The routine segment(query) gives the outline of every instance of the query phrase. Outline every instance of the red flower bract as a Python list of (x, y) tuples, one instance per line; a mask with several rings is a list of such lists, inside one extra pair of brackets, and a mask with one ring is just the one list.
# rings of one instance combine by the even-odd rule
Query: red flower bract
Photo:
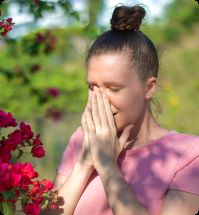
[[(12, 30), (12, 26), (16, 23), (12, 23), (12, 18), (8, 18), (5, 20), (4, 18), (1, 22), (0, 20), (0, 26), (1, 34), (4, 38), (8, 32)], [(3, 32), (2, 30), (3, 28)]]
[(24, 208), (24, 212), (28, 215), (39, 215), (40, 213), (40, 207), (38, 203), (33, 203), (35, 204), (27, 204)]
[(8, 113), (2, 110), (0, 110), (0, 127), (8, 127), (10, 126), (15, 127), (17, 125), (16, 121), (15, 117), (14, 119), (12, 115), (9, 111)]
[[(31, 126), (22, 122), (20, 124), (20, 128), (15, 130), (11, 132), (6, 136), (0, 135), (0, 203), (5, 202), (12, 203), (15, 207), (17, 201), (20, 200), (22, 208), (26, 215), (39, 215), (41, 211), (41, 208), (57, 208), (58, 196), (58, 191), (52, 191), (53, 183), (46, 179), (42, 180), (41, 182), (37, 180), (33, 181), (33, 179), (38, 177), (38, 173), (35, 171), (33, 166), (29, 162), (24, 163), (16, 162), (14, 158), (12, 161), (12, 151), (18, 150), (18, 154), (17, 159), (25, 153), (31, 153), (22, 151), (26, 147), (32, 147), (31, 152), (33, 156), (39, 158), (44, 156), (45, 152), (43, 148), (43, 145), (40, 139), (40, 135), (38, 134), (33, 138), (33, 133), (31, 130)], [(16, 126), (17, 124), (11, 113), (8, 113), (0, 109), (0, 129), (5, 128), (11, 126)], [(2, 208), (4, 214), (9, 213), (6, 208)], [(12, 18), (9, 18), (5, 21), (12, 22)], [(0, 29), (5, 23), (0, 23)]]
[(10, 151), (13, 150), (13, 152), (22, 141), (23, 140), (22, 137), (20, 130), (15, 130), (15, 131), (11, 133), (8, 135), (8, 139), (5, 140), (5, 144), (7, 145), (7, 149)]
[(23, 139), (27, 141), (33, 137), (33, 131), (32, 133), (30, 125), (26, 124), (23, 122), (20, 123), (20, 128)]
[(40, 137), (39, 133), (36, 137), (36, 139), (33, 139), (33, 145), (42, 145), (40, 138)]
[(38, 145), (34, 146), (33, 145), (31, 152), (34, 158), (35, 157), (40, 158), (44, 156), (45, 154), (45, 152), (42, 146), (41, 145), (37, 146)]
[(26, 162), (27, 163), (23, 164), (22, 173), (23, 173), (23, 177), (26, 177), (30, 179), (36, 178), (38, 175), (38, 173), (34, 171), (34, 169), (30, 163)]
[(9, 150), (10, 148), (8, 145), (4, 144), (4, 140), (3, 142), (2, 140), (3, 144), (1, 145), (0, 146), (0, 161), (7, 163), (10, 161), (11, 157), (11, 151)]
[(53, 184), (50, 180), (44, 179), (41, 181), (41, 185), (44, 187), (45, 191), (45, 192), (51, 189), (52, 189), (53, 185)]

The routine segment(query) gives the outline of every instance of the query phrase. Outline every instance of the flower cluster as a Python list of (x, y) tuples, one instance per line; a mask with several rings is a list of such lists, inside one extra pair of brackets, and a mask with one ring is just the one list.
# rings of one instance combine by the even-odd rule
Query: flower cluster
[(47, 32), (41, 33), (37, 33), (35, 37), (35, 45), (40, 45), (44, 46), (44, 53), (47, 54), (51, 52), (55, 49), (57, 42), (56, 36), (53, 35), (50, 30), (45, 31)]
[(12, 22), (12, 18), (8, 18), (6, 19), (2, 19), (4, 20), (0, 21), (0, 32), (3, 37), (5, 37), (8, 32), (12, 30), (12, 27), (15, 23)]
[[(0, 204), (4, 205), (8, 205), (9, 207), (2, 207), (5, 208), (11, 208), (10, 205), (15, 204), (19, 200), (21, 200), (21, 205), (24, 213), (31, 215), (39, 215), (41, 210), (42, 209), (49, 208), (53, 209), (58, 208), (58, 191), (52, 190), (53, 186), (52, 182), (46, 179), (40, 181), (36, 180), (39, 174), (35, 171), (33, 166), (28, 162), (24, 163), (16, 162), (12, 162), (12, 153), (18, 150), (18, 158), (22, 156), (24, 152), (23, 149), (27, 148), (31, 148), (30, 152), (33, 157), (39, 158), (44, 156), (45, 152), (38, 133), (35, 138), (30, 126), (29, 125), (21, 121), (19, 128), (14, 130), (6, 136), (3, 136), (0, 132)], [(0, 130), (9, 127), (16, 127), (17, 125), (16, 119), (12, 115), (11, 113), (0, 110)], [(10, 214), (8, 211), (2, 211), (5, 213)]]

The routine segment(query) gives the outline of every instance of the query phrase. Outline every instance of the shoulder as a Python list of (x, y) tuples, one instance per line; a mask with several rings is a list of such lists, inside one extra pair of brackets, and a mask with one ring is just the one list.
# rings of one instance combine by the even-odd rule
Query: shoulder
[(190, 152), (188, 151), (192, 151), (191, 153), (193, 153), (193, 150), (198, 148), (197, 152), (199, 152), (199, 136), (195, 135), (196, 134), (185, 133), (174, 130), (171, 134), (172, 135), (168, 135), (167, 138), (164, 139), (169, 142), (172, 149), (181, 152), (186, 152), (187, 155)]
[(83, 137), (83, 132), (81, 126), (78, 126), (75, 130), (73, 134), (71, 135), (73, 136), (77, 139), (82, 139)]
[(76, 127), (71, 135), (69, 139), (68, 144), (69, 145), (73, 146), (74, 145), (81, 144), (81, 143), (83, 139), (83, 133), (81, 127), (81, 126), (77, 127)]
[(72, 134), (68, 143), (69, 149), (70, 147), (73, 153), (73, 156), (74, 160), (77, 160), (81, 152), (83, 144), (83, 139), (84, 135), (81, 127), (80, 125), (79, 128), (78, 126)]
[(175, 130), (173, 130), (172, 135), (173, 133), (172, 138), (177, 141), (190, 142), (199, 142), (199, 136), (195, 134), (186, 133)]
[(173, 148), (178, 152), (183, 152), (180, 161), (179, 161), (177, 170), (174, 175), (169, 187), (168, 191), (166, 195), (161, 215), (189, 215), (196, 214), (199, 210), (199, 191), (198, 187), (199, 173), (199, 136), (194, 134), (186, 133), (175, 131), (174, 135), (172, 135), (171, 140)]

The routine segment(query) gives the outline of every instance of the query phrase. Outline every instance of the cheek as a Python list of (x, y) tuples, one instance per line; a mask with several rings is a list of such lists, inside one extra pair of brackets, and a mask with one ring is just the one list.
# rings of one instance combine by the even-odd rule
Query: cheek
[(109, 99), (111, 105), (115, 107), (116, 111), (117, 109), (120, 114), (122, 114), (134, 116), (139, 114), (143, 110), (144, 106), (144, 94), (142, 90), (143, 89), (136, 88), (138, 89), (125, 90), (122, 92), (117, 93), (113, 93), (107, 92), (107, 95)]
[(135, 109), (139, 109), (143, 107), (144, 103), (144, 96), (140, 93), (137, 94), (133, 93), (130, 93), (126, 94), (115, 96), (115, 98), (112, 97), (112, 104), (117, 108), (118, 108), (119, 111), (123, 111), (131, 109), (131, 110)]
[(123, 116), (128, 122), (129, 120), (133, 122), (136, 121), (143, 112), (143, 110), (145, 106), (145, 101), (144, 96), (141, 91), (137, 93), (130, 93), (120, 98), (119, 103), (120, 106), (118, 106), (119, 112), (121, 112), (121, 116)]

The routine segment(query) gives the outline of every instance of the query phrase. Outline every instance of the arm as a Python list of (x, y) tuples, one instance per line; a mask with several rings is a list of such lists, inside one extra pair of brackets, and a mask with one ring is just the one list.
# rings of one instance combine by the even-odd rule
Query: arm
[(45, 210), (41, 213), (44, 215), (57, 215), (61, 214), (68, 215), (72, 215), (78, 202), (81, 195), (93, 171), (93, 168), (89, 168), (83, 165), (79, 162), (77, 162), (74, 167), (70, 175), (69, 175), (67, 179), (64, 179), (64, 176), (57, 176), (55, 181), (54, 184), (54, 189), (58, 189), (59, 191), (59, 196), (63, 196), (64, 202), (60, 202), (60, 206), (59, 209), (55, 210)]
[(174, 215), (172, 214), (179, 215), (192, 215), (197, 214), (197, 213), (199, 210), (199, 195), (192, 194), (187, 192), (185, 192), (178, 190), (169, 190), (166, 196), (166, 197), (162, 210), (161, 215)]
[(109, 204), (114, 214), (115, 215), (119, 215), (123, 214), (128, 215), (149, 215), (147, 211), (143, 205), (138, 201), (132, 192), (129, 188), (120, 171), (118, 167), (114, 164), (107, 164), (105, 169), (103, 168), (97, 170), (99, 174), (103, 184)]

